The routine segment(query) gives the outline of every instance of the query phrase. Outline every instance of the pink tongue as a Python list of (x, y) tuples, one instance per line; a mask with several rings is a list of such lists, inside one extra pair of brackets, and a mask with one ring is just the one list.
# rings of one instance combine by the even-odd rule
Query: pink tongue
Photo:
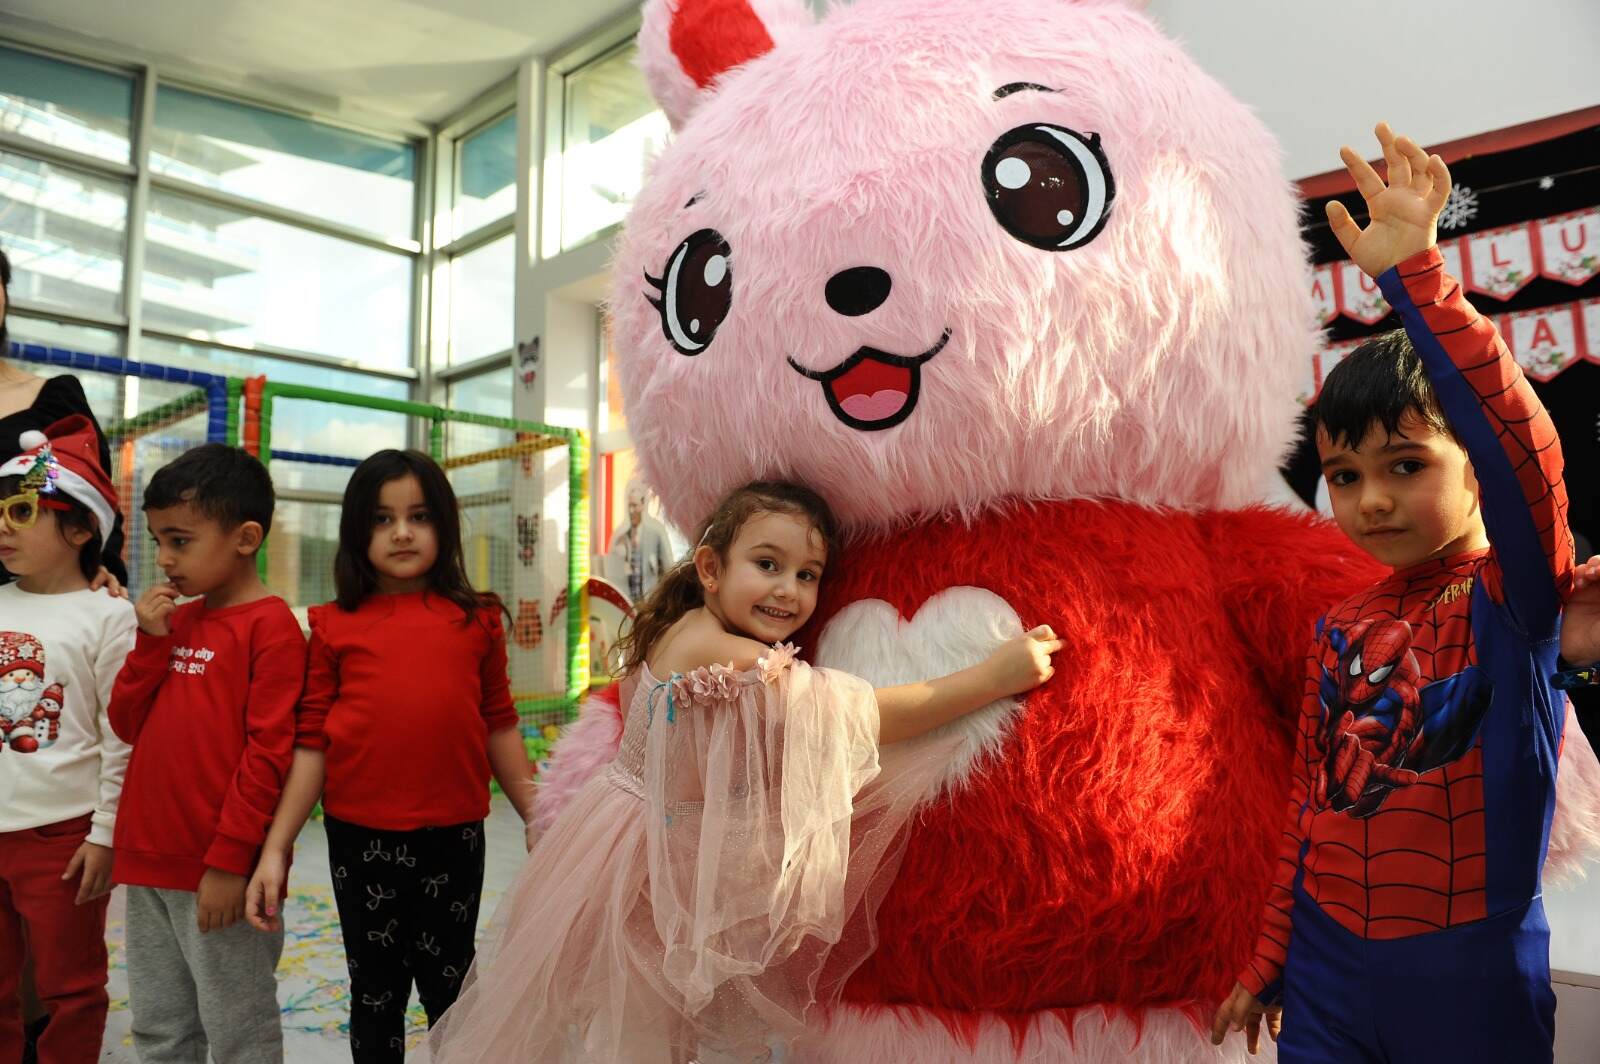
[(848, 372), (828, 383), (840, 407), (853, 418), (867, 422), (884, 420), (898, 413), (908, 400), (912, 369), (892, 365), (867, 358)]

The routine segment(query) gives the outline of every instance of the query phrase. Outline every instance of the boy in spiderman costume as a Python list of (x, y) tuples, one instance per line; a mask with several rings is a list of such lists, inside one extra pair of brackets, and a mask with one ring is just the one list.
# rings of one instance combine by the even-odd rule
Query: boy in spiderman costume
[(1435, 223), (1451, 187), (1445, 162), (1379, 124), (1388, 182), (1347, 146), (1340, 153), (1371, 215), (1363, 229), (1336, 200), (1327, 206), (1331, 228), (1355, 263), (1376, 280), (1406, 327), (1365, 344), (1329, 374), (1316, 409), (1317, 444), (1337, 523), (1352, 541), (1395, 572), (1332, 609), (1319, 624), (1308, 664), (1284, 841), (1255, 954), (1213, 1022), (1213, 1041), (1220, 1044), (1229, 1028), (1246, 1030), (1253, 1050), (1264, 1015), (1284, 1063), (1551, 1061), (1555, 1011), (1540, 881), (1553, 807), (1566, 700), (1554, 682), (1558, 650), (1579, 661), (1593, 651), (1593, 625), (1575, 625), (1568, 647), (1561, 646), (1563, 600), (1573, 592), (1575, 570), (1559, 443), (1551, 421), (1493, 326), (1467, 303), (1435, 246)]

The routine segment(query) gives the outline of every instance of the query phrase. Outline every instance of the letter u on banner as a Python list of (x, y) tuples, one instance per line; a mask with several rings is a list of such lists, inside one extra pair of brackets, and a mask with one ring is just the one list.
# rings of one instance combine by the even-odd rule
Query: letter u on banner
[(1536, 230), (1540, 261), (1539, 270), (1542, 276), (1574, 285), (1582, 285), (1600, 272), (1600, 208), (1592, 208), (1532, 223)]

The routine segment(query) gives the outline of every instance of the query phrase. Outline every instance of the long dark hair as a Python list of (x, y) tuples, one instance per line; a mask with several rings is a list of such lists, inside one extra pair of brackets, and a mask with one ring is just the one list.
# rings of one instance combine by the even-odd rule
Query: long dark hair
[[(771, 513), (788, 514), (807, 520), (822, 538), (827, 558), (833, 559), (841, 541), (837, 520), (822, 497), (808, 488), (790, 482), (766, 481), (747, 484), (725, 497), (696, 531), (696, 545), (711, 547), (724, 564), (741, 528), (753, 517)], [(705, 604), (692, 549), (688, 556), (678, 561), (636, 608), (630, 627), (617, 643), (622, 671), (630, 671), (645, 661), (657, 640), (686, 613)]]
[(353, 611), (379, 588), (379, 577), (368, 556), (381, 488), (388, 482), (411, 475), (417, 479), (436, 534), (438, 555), (427, 576), (427, 589), (461, 607), (469, 619), (479, 607), (500, 608), (498, 596), (475, 590), (466, 576), (461, 540), (460, 514), (456, 497), (444, 471), (431, 457), (417, 450), (384, 449), (366, 458), (353, 472), (344, 493), (339, 530), (339, 544), (334, 566), (337, 606), (346, 611)]

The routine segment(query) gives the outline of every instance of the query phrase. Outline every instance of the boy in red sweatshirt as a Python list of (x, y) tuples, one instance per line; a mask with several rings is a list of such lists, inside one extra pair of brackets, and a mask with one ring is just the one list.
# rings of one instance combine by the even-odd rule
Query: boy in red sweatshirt
[(259, 461), (240, 450), (215, 444), (193, 449), (157, 472), (145, 492), (143, 506), (167, 582), (150, 588), (137, 601), (138, 639), (116, 682), (108, 715), (116, 735), (134, 745), (116, 826), (114, 882), (127, 885), (127, 948), (134, 1045), (143, 1064), (212, 1058), (234, 1064), (282, 1061), (282, 1037), (274, 973), (282, 946), (282, 932), (258, 932), (242, 919), (245, 887), (273, 814), (292, 755), (296, 707), (305, 674), (306, 648), (299, 626), (283, 599), (270, 595), (257, 574), (256, 555), (270, 526), (275, 500), (271, 479)]

